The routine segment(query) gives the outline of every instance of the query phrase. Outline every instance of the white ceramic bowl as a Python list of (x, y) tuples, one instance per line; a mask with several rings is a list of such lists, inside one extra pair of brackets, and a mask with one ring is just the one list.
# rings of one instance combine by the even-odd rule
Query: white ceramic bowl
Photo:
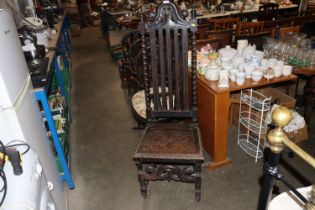
[(277, 59), (272, 58), (268, 60), (268, 67), (272, 67), (275, 66), (275, 65), (277, 61)]
[(276, 61), (276, 62), (275, 66), (280, 67), (282, 68), (284, 65), (284, 61), (279, 60), (281, 61)]
[(284, 65), (282, 69), (282, 75), (285, 76), (289, 76), (292, 72), (292, 66), (290, 65)]
[(256, 54), (258, 56), (260, 60), (262, 60), (264, 56), (264, 52), (262, 51), (260, 51), (256, 50), (255, 52), (255, 56)]
[(225, 48), (221, 48), (218, 52), (220, 55), (228, 60), (232, 60), (236, 54), (237, 52), (236, 50), (229, 45), (228, 46), (227, 44)]
[(264, 74), (265, 72), (268, 68), (269, 67), (262, 66), (258, 66), (260, 67), (256, 67), (255, 70), (256, 71), (258, 71)]
[(254, 71), (255, 67), (255, 66), (250, 65), (246, 65), (244, 66), (246, 77), (247, 78), (251, 78), (251, 73)]
[(281, 76), (282, 74), (282, 67), (280, 66), (275, 66), (273, 67), (274, 75), (276, 78), (277, 78)]
[(268, 60), (266, 59), (262, 59), (261, 62), (261, 66), (264, 67), (268, 67)]
[(233, 69), (229, 71), (229, 77), (232, 82), (235, 82), (236, 80), (236, 74), (239, 72), (238, 69)]
[(236, 83), (239, 85), (243, 85), (245, 82), (245, 73), (243, 72), (240, 72), (236, 73)]
[(257, 82), (261, 80), (263, 76), (263, 73), (259, 71), (253, 71), (251, 75), (252, 76), (252, 80), (255, 82)]

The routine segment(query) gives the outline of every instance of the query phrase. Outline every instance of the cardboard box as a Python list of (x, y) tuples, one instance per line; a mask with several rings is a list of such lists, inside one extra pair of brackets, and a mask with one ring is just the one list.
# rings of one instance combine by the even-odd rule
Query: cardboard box
[(272, 97), (272, 103), (276, 102), (276, 104), (286, 107), (290, 109), (294, 109), (295, 108), (296, 100), (290, 96), (286, 94), (281, 92), (274, 88), (264, 88), (257, 91), (263, 94), (268, 97)]
[(291, 132), (287, 133), (288, 138), (295, 143), (299, 143), (303, 141), (308, 139), (308, 131), (307, 126), (304, 126), (304, 127), (298, 130)]
[[(296, 101), (295, 99), (290, 96), (283, 93), (274, 88), (262, 88), (264, 89), (255, 90), (263, 94), (268, 97), (272, 97), (271, 103), (275, 103), (274, 102), (279, 105), (284, 106), (290, 109), (294, 109)], [(231, 123), (237, 126), (238, 126), (239, 114), (239, 105), (240, 93), (236, 93), (238, 94), (232, 94), (231, 96), (231, 100), (229, 101), (232, 101), (230, 109), (230, 117), (229, 115), (230, 124), (231, 126)], [(248, 106), (244, 104), (243, 106)]]

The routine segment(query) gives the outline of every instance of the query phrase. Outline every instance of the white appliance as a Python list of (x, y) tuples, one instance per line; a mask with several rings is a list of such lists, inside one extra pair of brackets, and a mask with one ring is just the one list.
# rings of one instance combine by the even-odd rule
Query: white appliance
[(62, 210), (66, 209), (66, 201), (65, 190), (57, 171), (57, 165), (51, 150), (50, 145), (41, 117), (39, 108), (32, 91), (33, 87), (29, 76), (26, 62), (18, 36), (16, 28), (11, 11), (8, 9), (1, 10), (0, 7), (0, 81), (0, 140), (5, 144), (13, 140), (21, 140), (27, 142), (36, 151), (38, 156), (41, 161), (44, 171), (48, 179), (54, 184), (54, 189), (52, 192), (53, 199), (56, 201), (57, 209)]
[[(4, 168), (4, 172), (7, 178), (7, 193), (3, 205), (1, 206), (1, 210), (54, 210), (58, 210), (57, 206), (52, 197), (53, 184), (47, 180), (41, 164), (36, 153), (32, 150), (29, 150), (26, 154), (21, 157), (23, 164), (23, 172), (21, 175), (17, 176), (14, 175), (10, 163), (6, 163)], [(0, 196), (3, 196), (3, 192), (0, 192)]]

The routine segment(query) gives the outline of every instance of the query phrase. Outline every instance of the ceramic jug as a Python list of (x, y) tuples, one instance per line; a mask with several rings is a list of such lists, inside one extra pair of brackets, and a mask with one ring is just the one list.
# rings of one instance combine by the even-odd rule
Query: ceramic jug
[(219, 66), (214, 62), (212, 62), (212, 63), (208, 65), (206, 70), (205, 77), (206, 79), (211, 81), (215, 81), (219, 80), (220, 70), (221, 70)]

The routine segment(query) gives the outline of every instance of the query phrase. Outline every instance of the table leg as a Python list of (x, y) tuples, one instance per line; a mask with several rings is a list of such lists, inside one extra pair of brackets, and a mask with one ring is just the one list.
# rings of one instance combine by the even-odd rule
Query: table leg
[(304, 92), (302, 100), (304, 105), (305, 105), (304, 117), (307, 125), (310, 125), (310, 123), (313, 107), (314, 109), (315, 101), (315, 94), (314, 96), (315, 88), (315, 76), (312, 76), (308, 78), (306, 84), (304, 88)]
[(203, 144), (204, 149), (211, 155), (212, 161), (208, 166), (209, 169), (213, 169), (218, 168), (227, 164), (231, 162), (227, 157), (228, 124), (229, 108), (230, 93), (216, 94), (201, 84), (197, 82), (198, 106), (198, 120), (202, 138)]

